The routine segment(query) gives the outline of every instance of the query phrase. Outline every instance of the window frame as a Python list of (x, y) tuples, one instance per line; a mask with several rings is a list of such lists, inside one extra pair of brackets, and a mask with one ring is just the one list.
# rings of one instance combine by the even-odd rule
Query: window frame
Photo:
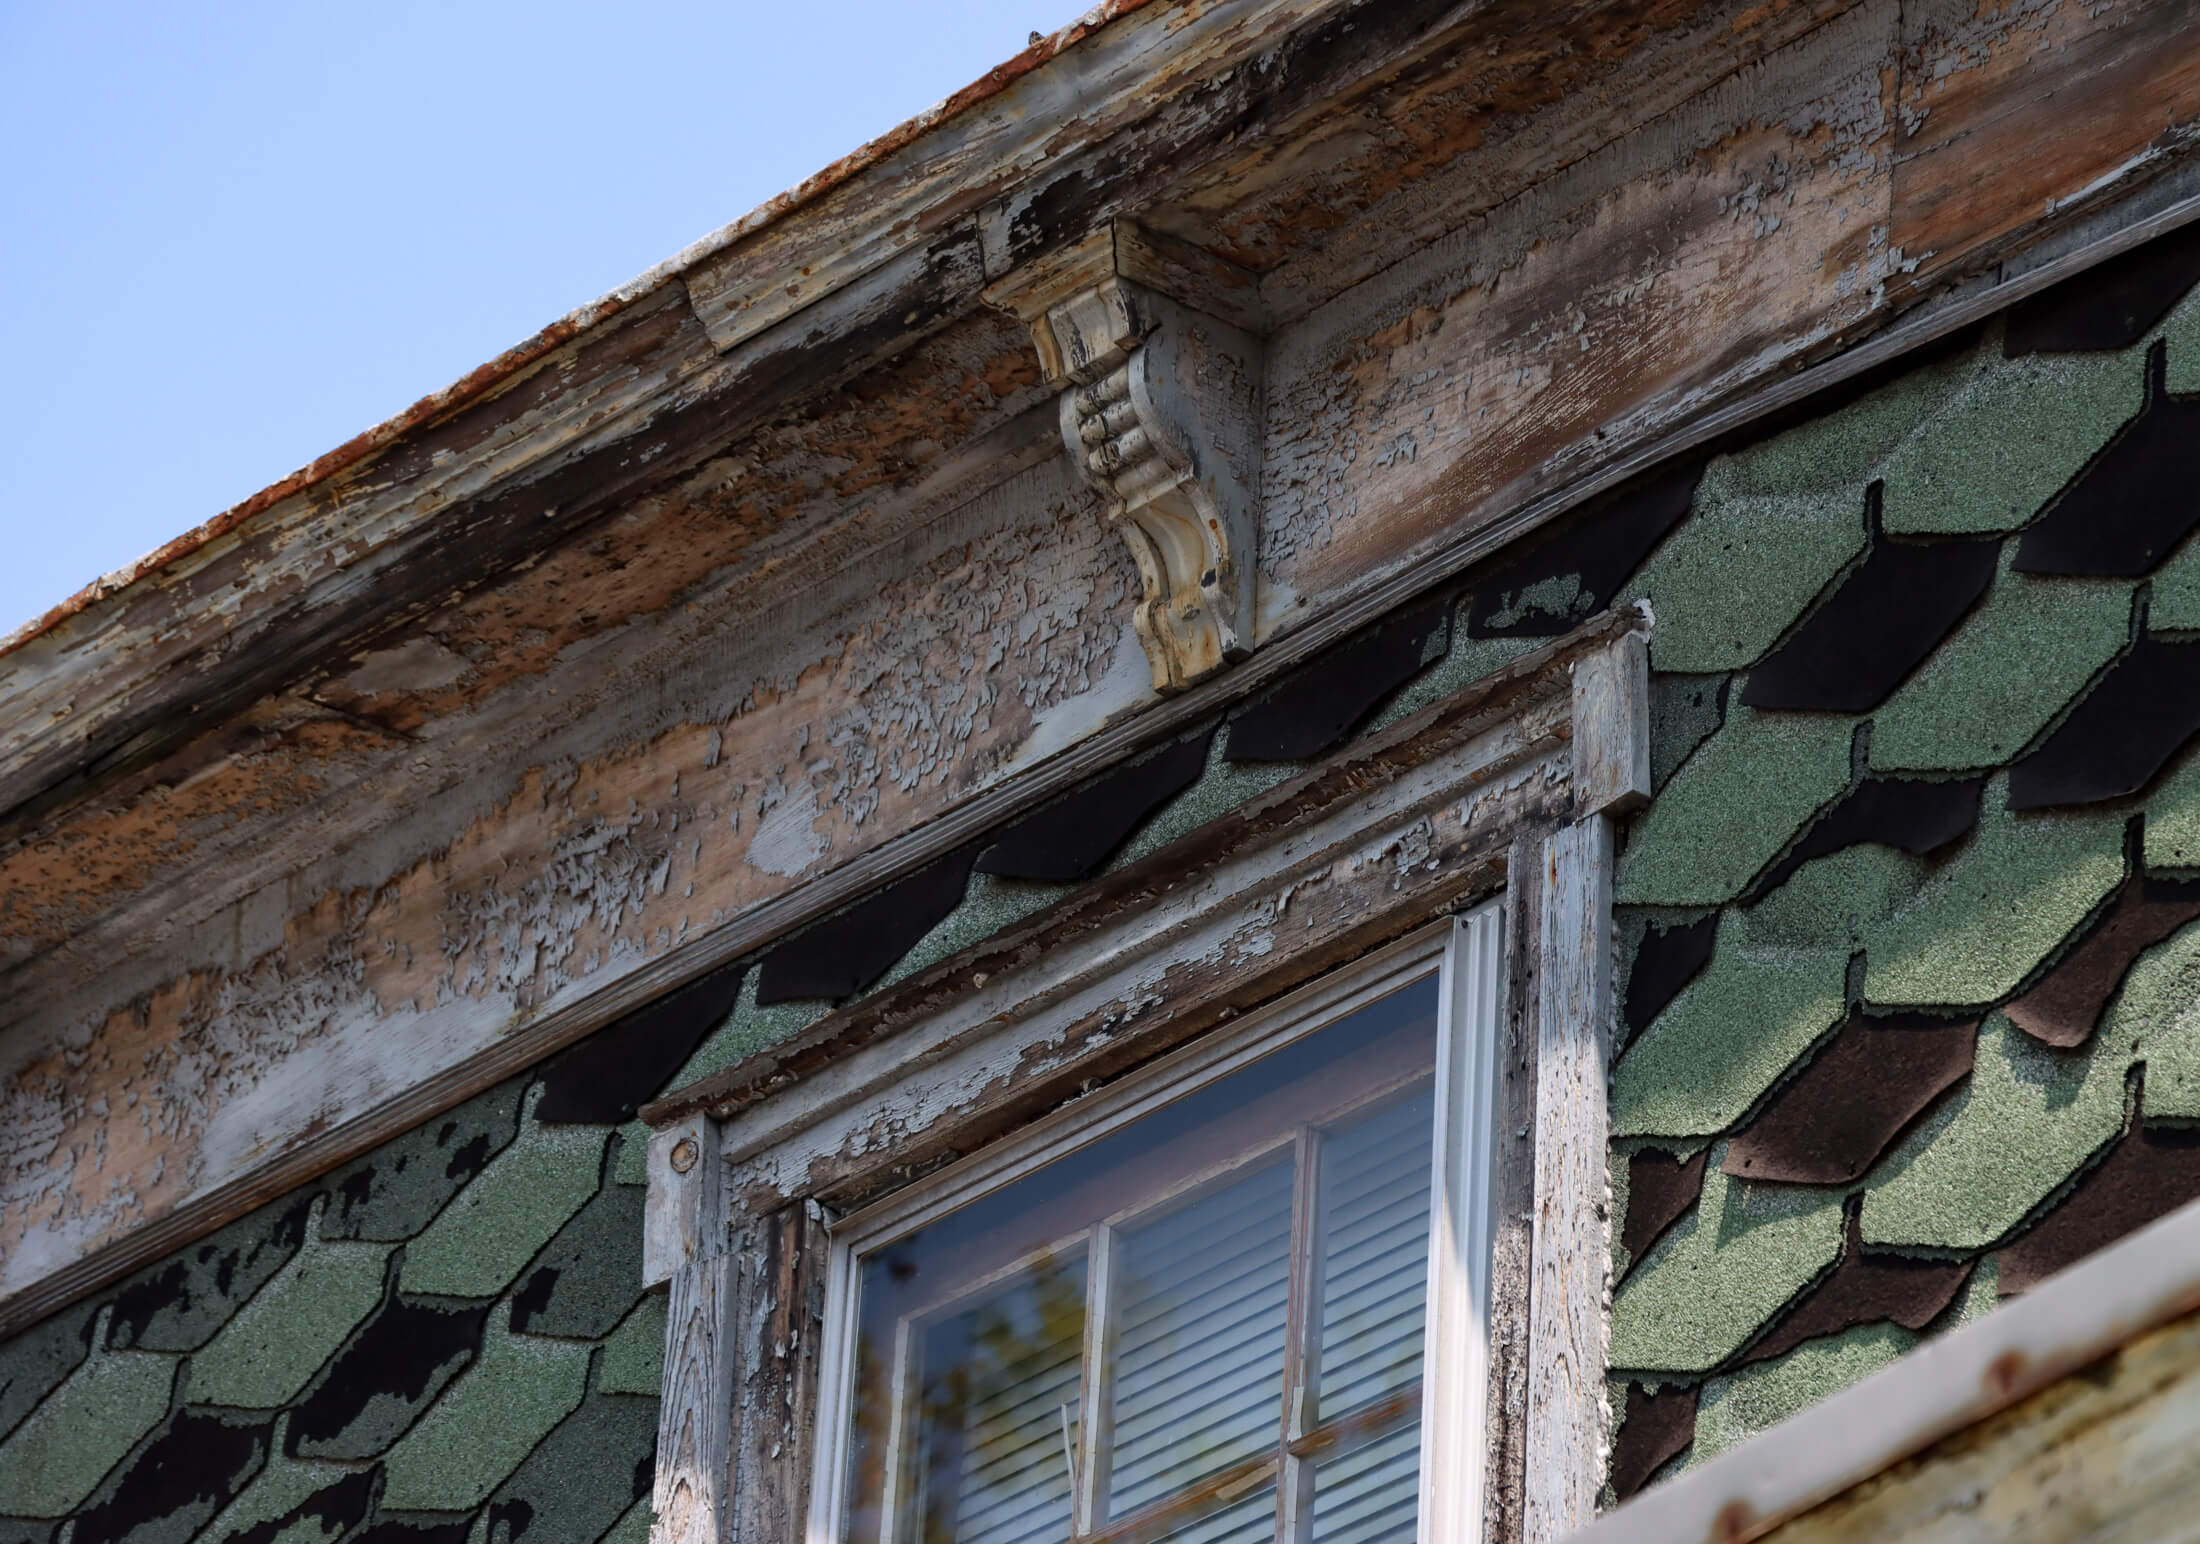
[(1438, 1012), (1433, 1088), (1431, 1234), (1426, 1261), (1428, 1289), (1421, 1396), (1419, 1540), (1431, 1544), (1449, 1522), (1481, 1514), (1488, 1351), (1487, 1347), (1497, 1041), (1505, 1005), (1503, 894), (1376, 950), (1257, 1012), (1146, 1064), (1105, 1089), (1040, 1118), (982, 1150), (830, 1225), (814, 1454), (805, 1535), (810, 1544), (839, 1544), (844, 1530), (861, 1258), (1140, 1120), (1393, 992), (1435, 975)]
[[(1431, 1426), (1483, 1433), (1481, 1507), (1455, 1506), (1449, 1485), (1422, 1497), (1425, 1538), (1556, 1541), (1594, 1518), (1611, 1421), (1603, 1381), (1610, 1254), (1606, 1089), (1614, 1007), (1613, 820), (1648, 798), (1647, 611), (1606, 613), (1338, 751), (1160, 849), (1102, 874), (1054, 905), (832, 1012), (789, 1039), (650, 1106), (644, 1282), (669, 1288), (653, 1544), (729, 1544), (810, 1535), (832, 1221), (855, 1217), (977, 1155), (1008, 1153), (1025, 1129), (1193, 1043), (1223, 1043), (1247, 1021), (1504, 892), (1491, 1264), (1480, 1334), (1489, 1350), (1482, 1408), (1454, 1400)], [(1470, 1355), (1453, 1337), (1442, 1357)]]

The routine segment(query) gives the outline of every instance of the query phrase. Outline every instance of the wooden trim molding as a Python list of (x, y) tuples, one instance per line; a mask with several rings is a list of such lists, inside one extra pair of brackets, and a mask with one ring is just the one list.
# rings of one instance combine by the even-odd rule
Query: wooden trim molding
[[(1645, 792), (1647, 665), (1640, 614), (1607, 615), (1351, 747), (1202, 829), (766, 1052), (651, 1107), (647, 1272), (673, 1291), (660, 1441), (658, 1544), (716, 1544), (730, 1537), (789, 1536), (807, 1513), (815, 1444), (836, 1425), (837, 1370), (821, 1334), (831, 1260), (821, 1238), (832, 1221), (923, 1191), (980, 1183), (1053, 1113), (1227, 1024), (1231, 1036), (1361, 973), (1341, 970), (1507, 889), (1506, 915), (1518, 919), (1524, 893), (1539, 910), (1533, 926), (1505, 923), (1505, 998), (1481, 1080), (1495, 1092), (1483, 1301), (1438, 1308), (1474, 1319), (1488, 1365), (1485, 1499), (1479, 1520), (1447, 1519), (1448, 1536), (1554, 1539), (1587, 1518), (1603, 1476), (1606, 1249), (1604, 1064), (1612, 1014), (1609, 814)], [(1508, 1209), (1528, 1216), (1533, 1275), (1505, 1266)], [(1524, 1363), (1498, 1345), (1498, 1324), (1526, 1326)], [(1507, 1148), (1512, 1130), (1533, 1138), (1527, 1162)], [(1479, 941), (1496, 948), (1498, 910)]]
[(1549, 1544), (1592, 1520), (1608, 1460), (1610, 1423), (1605, 1387), (1609, 1316), (1608, 1075), (1615, 966), (1612, 915), (1613, 834), (1608, 816), (1596, 812), (1551, 833), (1544, 842), (1541, 955), (1536, 1004), (1535, 1207), (1531, 1249), (1530, 1358), (1526, 1412), (1525, 1537), (1529, 1544)]

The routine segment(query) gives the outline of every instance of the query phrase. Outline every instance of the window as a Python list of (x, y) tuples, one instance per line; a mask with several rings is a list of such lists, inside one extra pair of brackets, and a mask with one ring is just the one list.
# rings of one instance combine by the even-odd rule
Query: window
[(1128, 1544), (1561, 1538), (1593, 1516), (1606, 1438), (1603, 1323), (1608, 1249), (1605, 1084), (1612, 1002), (1611, 815), (1641, 801), (1648, 782), (1645, 618), (1625, 613), (1598, 619), (1339, 751), (1265, 793), (651, 1106), (644, 1277), (668, 1288), (666, 1369), (656, 1461), (656, 1544), (804, 1539), (806, 1544)]
[[(827, 1310), (825, 1441), (820, 1443), (811, 1537), (834, 1544), (1142, 1544), (1163, 1540), (1203, 1544), (1369, 1544), (1414, 1538), (1426, 1494), (1450, 1515), (1478, 1516), (1482, 1463), (1475, 1437), (1482, 1397), (1492, 1044), (1498, 1011), (1501, 909), (1491, 902), (1251, 1021), (1168, 1058), (836, 1228)], [(1444, 1444), (1465, 1441), (1470, 1461), (1439, 1463)]]

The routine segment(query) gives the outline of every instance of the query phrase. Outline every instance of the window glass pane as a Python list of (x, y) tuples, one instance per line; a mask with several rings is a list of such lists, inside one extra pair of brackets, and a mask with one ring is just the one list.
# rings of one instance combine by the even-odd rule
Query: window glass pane
[(1414, 1423), (1316, 1466), (1311, 1544), (1412, 1544), (1416, 1534), (1419, 1476), (1419, 1426)]
[(1274, 1448), (1279, 1437), (1288, 1310), (1294, 1169), (1287, 1151), (1284, 1157), (1118, 1236), (1114, 1441), (1109, 1513), (1117, 1518), (1229, 1465)]
[(1166, 1535), (1156, 1544), (1269, 1544), (1276, 1536), (1277, 1506), (1273, 1488), (1264, 1488), (1249, 1497), (1209, 1514)]
[[(1230, 1461), (1276, 1451), (1282, 1440), (1295, 1145), (1312, 1128), (1357, 1132), (1362, 1108), (1391, 1109), (1426, 1083), (1434, 1064), (1438, 990), (1431, 974), (1026, 1174), (987, 1196), (858, 1258), (855, 1357), (845, 1494), (844, 1544), (1009, 1544), (1024, 1526), (1066, 1539), (1071, 1461), (1058, 1456), (1064, 1404), (1080, 1441), (1075, 1298), (1099, 1231), (1108, 1228), (1116, 1256), (1109, 1327), (1117, 1353), (1095, 1376), (1117, 1429), (1101, 1456), (1100, 1516), (1116, 1517)], [(1369, 1245), (1395, 1264), (1406, 1246), (1388, 1235)], [(980, 1307), (999, 1315), (998, 1347), (982, 1332)], [(1053, 1448), (1040, 1434), (1052, 1419)]]
[(1017, 1544), (1064, 1539), (1071, 1527), (1073, 1434), (1079, 1406), (1085, 1284), (1082, 1260), (1063, 1265), (1048, 1261), (964, 1309), (930, 1324), (922, 1332), (911, 1479), (916, 1486), (901, 1537), (926, 1544)]
[(1322, 1148), (1320, 1188), (1323, 1250), (1318, 1407), (1322, 1421), (1413, 1385), (1420, 1376), (1425, 1309), (1432, 1167), (1433, 1089), (1427, 1088), (1327, 1134)]

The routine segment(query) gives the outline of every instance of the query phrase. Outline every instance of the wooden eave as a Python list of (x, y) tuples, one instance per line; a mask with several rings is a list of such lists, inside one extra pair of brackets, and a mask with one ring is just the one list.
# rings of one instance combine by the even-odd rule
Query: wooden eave
[[(1442, 46), (1482, 6), (1394, 0), (1109, 1), (942, 103), (438, 392), (0, 640), (0, 845), (24, 838), (43, 815), (167, 754), (266, 693), (339, 666), (441, 603), (578, 535), (614, 508), (803, 397), (902, 354), (976, 304), (985, 281), (1077, 239), (1115, 214), (1159, 201), (1201, 172), (1294, 142), (1421, 52)], [(1607, 7), (1577, 4), (1562, 19), (1575, 22)], [(1239, 267), (1223, 257), (1212, 271), (1235, 281)]]

